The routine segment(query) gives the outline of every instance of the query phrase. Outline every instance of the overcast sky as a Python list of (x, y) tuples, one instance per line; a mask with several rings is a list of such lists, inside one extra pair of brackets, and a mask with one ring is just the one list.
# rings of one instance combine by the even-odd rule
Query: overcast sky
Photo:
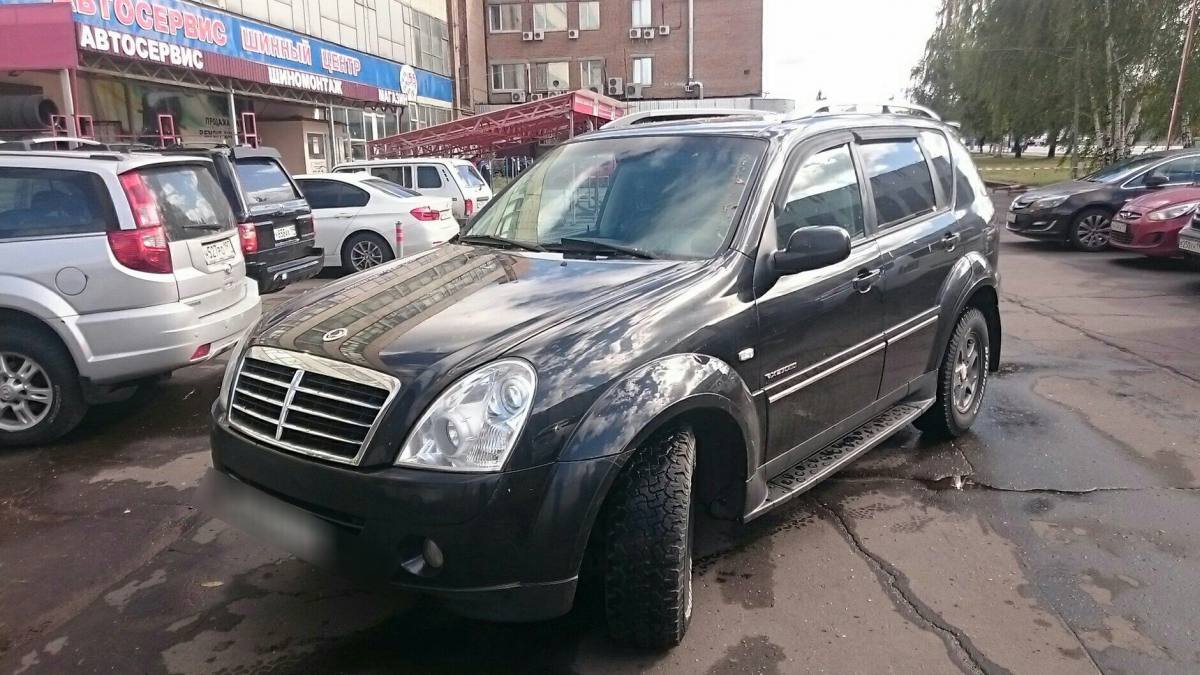
[(832, 100), (881, 101), (895, 95), (898, 100), (906, 98), (905, 92), (909, 85), (911, 68), (918, 62), (935, 24), (939, 0), (765, 0), (764, 33), (764, 90), (768, 97), (796, 99), (799, 108), (814, 100), (819, 89)]

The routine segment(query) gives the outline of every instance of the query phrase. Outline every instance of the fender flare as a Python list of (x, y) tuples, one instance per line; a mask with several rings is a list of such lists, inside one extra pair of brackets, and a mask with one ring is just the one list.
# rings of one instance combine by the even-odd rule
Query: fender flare
[[(998, 292), (1000, 277), (987, 258), (978, 251), (970, 251), (961, 257), (954, 265), (940, 293), (940, 314), (942, 319), (939, 323), (937, 335), (927, 368), (936, 370), (953, 331), (958, 317), (962, 313), (971, 297), (982, 288), (991, 287)], [(1000, 345), (996, 345), (994, 359), (998, 359)]]
[(0, 311), (10, 310), (23, 314), (52, 331), (61, 341), (77, 364), (83, 362), (90, 353), (82, 337), (74, 328), (73, 318), (78, 315), (77, 310), (58, 294), (42, 285), (20, 277), (0, 275), (0, 287), (6, 288), (6, 292), (0, 293)]

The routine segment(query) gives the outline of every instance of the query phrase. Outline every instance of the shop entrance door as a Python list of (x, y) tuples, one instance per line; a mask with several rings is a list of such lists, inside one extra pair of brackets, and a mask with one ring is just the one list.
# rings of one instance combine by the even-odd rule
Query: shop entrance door
[(329, 160), (329, 141), (327, 133), (309, 132), (306, 135), (305, 149), (306, 159), (306, 173), (327, 173), (332, 167)]

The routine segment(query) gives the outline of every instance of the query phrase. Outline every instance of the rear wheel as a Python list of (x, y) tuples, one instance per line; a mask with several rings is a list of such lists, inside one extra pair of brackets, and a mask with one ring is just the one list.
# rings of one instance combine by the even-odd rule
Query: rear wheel
[(21, 326), (0, 330), (0, 446), (15, 446), (41, 444), (57, 439), (77, 426), (87, 410), (74, 364), (69, 354), (56, 340), (44, 331)]
[(395, 257), (391, 249), (383, 238), (377, 234), (366, 232), (359, 232), (347, 238), (342, 248), (342, 267), (355, 272), (365, 270), (391, 260)]
[(604, 576), (605, 606), (609, 633), (616, 642), (641, 648), (664, 649), (679, 644), (690, 621), (692, 608), (692, 481), (695, 463), (695, 439), (691, 429), (675, 426), (658, 434), (639, 447), (615, 484), (606, 513)]
[(1111, 214), (1100, 208), (1089, 208), (1080, 212), (1072, 222), (1069, 234), (1072, 246), (1081, 251), (1088, 252), (1095, 252), (1108, 248), (1111, 235)]
[(990, 346), (987, 320), (978, 308), (970, 308), (960, 316), (943, 357), (938, 373), (937, 397), (933, 406), (914, 422), (919, 429), (928, 434), (939, 437), (957, 437), (966, 432), (977, 417), (986, 388), (990, 355)]

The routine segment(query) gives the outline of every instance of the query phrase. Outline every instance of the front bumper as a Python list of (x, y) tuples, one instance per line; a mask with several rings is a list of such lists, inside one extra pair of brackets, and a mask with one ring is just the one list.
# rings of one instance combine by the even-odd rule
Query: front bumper
[(1181, 230), (1178, 236), (1178, 252), (1191, 259), (1200, 259), (1200, 229), (1193, 226)]
[(257, 281), (260, 292), (265, 293), (281, 289), (291, 283), (313, 277), (320, 273), (324, 265), (324, 249), (314, 247), (307, 250), (304, 256), (286, 261), (273, 263), (253, 262), (248, 260), (246, 264), (246, 272), (247, 276)]
[(1036, 239), (1046, 239), (1065, 240), (1068, 235), (1071, 213), (1054, 209), (1039, 211), (1020, 211), (1010, 212), (1006, 221), (1006, 229), (1016, 235)]
[[(573, 602), (579, 570), (591, 526), (620, 460), (615, 457), (549, 464), (518, 471), (489, 474), (461, 474), (393, 467), (357, 468), (333, 465), (265, 447), (230, 429), (218, 404), (213, 407), (212, 446), (213, 472), (207, 482), (217, 487), (211, 507), (216, 515), (313, 563), (367, 581), (382, 582), (436, 597), (458, 612), (479, 618), (513, 621), (540, 620), (566, 614)], [(442, 562), (435, 567), (426, 552), (431, 541)]]
[[(1114, 220), (1110, 238), (1111, 245), (1115, 248), (1139, 253), (1148, 256), (1171, 257), (1179, 255), (1178, 246), (1179, 231), (1190, 221), (1190, 214), (1177, 219), (1165, 221), (1152, 221), (1145, 217), (1130, 221)], [(1123, 224), (1125, 228), (1125, 232), (1117, 231)]]

